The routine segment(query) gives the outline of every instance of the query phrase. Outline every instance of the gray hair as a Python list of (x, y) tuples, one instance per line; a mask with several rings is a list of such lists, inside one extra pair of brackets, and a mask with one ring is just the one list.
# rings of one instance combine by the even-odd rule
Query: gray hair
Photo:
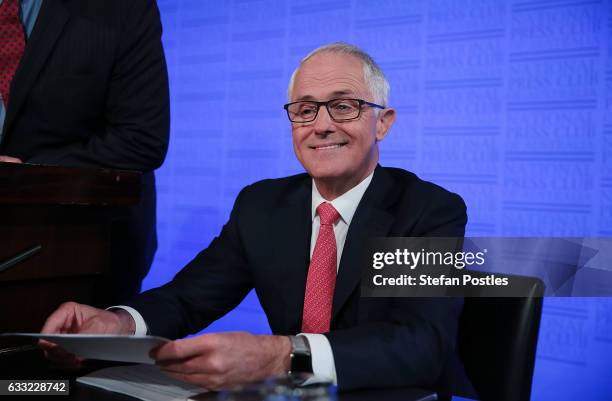
[(289, 101), (291, 101), (291, 95), (294, 84), (295, 76), (304, 63), (316, 55), (322, 53), (345, 54), (351, 55), (359, 59), (363, 65), (363, 72), (364, 80), (369, 88), (370, 92), (374, 99), (374, 102), (386, 107), (388, 103), (389, 94), (390, 90), (390, 86), (384, 74), (376, 62), (368, 54), (358, 47), (344, 42), (337, 42), (322, 46), (312, 51), (301, 60), (298, 66), (292, 74), (290, 79), (287, 92)]

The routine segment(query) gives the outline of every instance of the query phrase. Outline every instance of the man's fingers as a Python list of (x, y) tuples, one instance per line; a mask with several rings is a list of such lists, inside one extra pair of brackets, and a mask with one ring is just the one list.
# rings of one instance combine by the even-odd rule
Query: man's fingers
[(40, 333), (49, 334), (60, 333), (66, 329), (65, 324), (68, 319), (69, 315), (65, 311), (60, 309), (52, 314), (46, 321)]
[(173, 341), (166, 343), (151, 351), (151, 356), (157, 361), (178, 361), (209, 353), (210, 351), (214, 349), (213, 343), (215, 342), (210, 335), (203, 335), (197, 337)]
[(156, 361), (156, 365), (161, 369), (168, 372), (187, 374), (218, 374), (223, 373), (223, 368), (210, 362), (212, 358), (199, 356), (188, 359), (180, 360), (170, 360)]
[(13, 163), (22, 163), (21, 159), (9, 156), (4, 155), (0, 155), (0, 162)]
[(68, 352), (56, 344), (49, 342), (45, 340), (39, 340), (39, 346), (48, 354), (50, 358), (59, 360), (64, 359), (73, 359), (70, 357), (74, 357), (74, 355)]
[(68, 352), (59, 346), (44, 340), (39, 340), (39, 345), (44, 351), (45, 355), (52, 363), (58, 367), (65, 369), (74, 370), (79, 369), (82, 365), (83, 359), (77, 357), (73, 354)]
[[(68, 302), (63, 304), (54, 312), (47, 319), (41, 331), (43, 334), (68, 333), (101, 333), (114, 332), (112, 323), (116, 320), (108, 318), (116, 316), (109, 312), (73, 302)], [(51, 342), (43, 340), (39, 340), (39, 346), (44, 350), (46, 357), (56, 365), (62, 368), (71, 370), (78, 369), (82, 366), (84, 359), (78, 357), (66, 351), (57, 345)]]
[(79, 304), (72, 302), (68, 302), (63, 304), (54, 312), (48, 317), (40, 333), (48, 334), (63, 333), (77, 333), (83, 323), (83, 316), (79, 309)]
[(57, 345), (53, 343), (43, 339), (39, 339), (38, 341), (38, 345), (41, 349), (45, 350), (49, 350), (55, 347), (57, 347)]

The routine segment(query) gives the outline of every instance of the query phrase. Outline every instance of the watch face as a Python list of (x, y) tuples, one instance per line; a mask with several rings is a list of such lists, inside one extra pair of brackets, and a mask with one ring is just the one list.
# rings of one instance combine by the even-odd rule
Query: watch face
[(291, 336), (292, 347), (290, 371), (292, 375), (300, 373), (307, 373), (311, 374), (313, 373), (310, 348), (306, 337), (302, 336)]
[(310, 354), (307, 355), (303, 354), (295, 354), (294, 352), (291, 362), (291, 374), (306, 373), (313, 373), (312, 362)]

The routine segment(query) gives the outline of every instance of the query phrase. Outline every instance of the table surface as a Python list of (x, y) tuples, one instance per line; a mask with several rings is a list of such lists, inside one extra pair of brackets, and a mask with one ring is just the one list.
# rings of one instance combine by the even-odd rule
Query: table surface
[[(395, 388), (397, 389), (374, 390), (364, 390), (346, 393), (337, 393), (337, 401), (433, 401), (437, 399), (435, 394), (429, 391), (413, 388)], [(69, 396), (47, 396), (41, 397), (41, 400), (76, 401), (133, 401), (138, 399), (132, 397), (112, 392), (75, 382), (71, 379)], [(199, 395), (195, 400), (200, 401), (217, 401), (217, 393), (212, 392)], [(24, 400), (23, 396), (9, 396), (1, 398), (4, 400)]]
[[(425, 390), (410, 388), (399, 388), (390, 390), (366, 390), (337, 394), (337, 401), (433, 401), (437, 399), (434, 393)], [(87, 400), (95, 401), (99, 400), (120, 401), (132, 401), (136, 398), (106, 391), (77, 383), (71, 387), (71, 395), (68, 397), (62, 397), (63, 401), (72, 400), (84, 401)], [(211, 393), (199, 394), (196, 401), (217, 401), (217, 393)]]
[[(111, 392), (75, 382), (76, 377), (98, 369), (116, 365), (112, 363), (97, 361), (89, 361), (90, 365), (85, 372), (73, 373), (52, 369), (40, 350), (32, 350), (9, 355), (0, 355), (0, 379), (8, 379), (12, 380), (41, 379), (49, 380), (70, 379), (70, 396), (63, 395), (38, 397), (42, 400), (81, 401), (135, 401), (135, 398), (120, 394)], [(435, 394), (430, 391), (414, 388), (394, 388), (396, 389), (373, 390), (364, 390), (337, 394), (337, 401), (431, 401), (436, 400)], [(197, 396), (197, 401), (210, 401), (217, 400), (217, 393), (212, 392)], [(12, 397), (2, 397), (2, 400), (9, 399), (24, 401), (24, 396), (16, 396)]]

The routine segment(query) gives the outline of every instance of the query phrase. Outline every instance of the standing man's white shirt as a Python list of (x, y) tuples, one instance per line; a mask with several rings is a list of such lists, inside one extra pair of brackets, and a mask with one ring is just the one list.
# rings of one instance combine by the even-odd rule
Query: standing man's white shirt
[[(359, 204), (373, 177), (373, 172), (350, 190), (332, 201), (328, 201), (321, 196), (314, 181), (312, 182), (311, 211), (312, 221), (310, 257), (312, 256), (320, 227), (320, 220), (316, 212), (317, 207), (324, 202), (331, 203), (341, 216), (334, 225), (334, 232), (337, 248), (337, 272), (339, 266), (349, 226)], [(337, 385), (337, 379), (333, 353), (328, 339), (322, 334), (299, 333), (307, 338), (311, 349), (312, 364), (314, 376), (310, 381), (331, 381)], [(135, 335), (146, 335), (148, 331), (146, 324), (141, 314), (131, 307), (121, 305), (109, 308), (119, 308), (128, 312), (135, 321)]]

